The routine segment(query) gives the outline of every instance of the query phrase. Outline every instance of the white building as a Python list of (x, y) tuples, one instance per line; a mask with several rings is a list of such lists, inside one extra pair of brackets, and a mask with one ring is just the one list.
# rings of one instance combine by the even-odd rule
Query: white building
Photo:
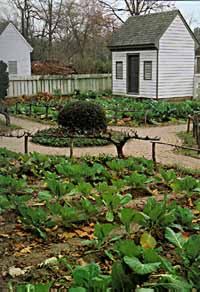
[(120, 95), (126, 95), (135, 97), (161, 99), (166, 98), (191, 98), (193, 94), (195, 55), (195, 46), (200, 45), (182, 15), (178, 10), (164, 12), (130, 17), (120, 29), (114, 33), (109, 47), (112, 52), (112, 78), (113, 76), (112, 88), (113, 94)]
[(9, 75), (19, 75), (21, 76), (26, 75), (31, 75), (31, 59), (30, 55), (33, 49), (30, 45), (16, 28), (12, 23), (10, 23), (6, 25), (0, 25), (0, 60), (4, 61), (8, 66), (8, 69)]

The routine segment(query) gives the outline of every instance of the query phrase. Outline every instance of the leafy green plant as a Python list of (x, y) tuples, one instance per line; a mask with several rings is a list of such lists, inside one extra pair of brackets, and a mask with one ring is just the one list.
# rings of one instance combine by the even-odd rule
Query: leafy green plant
[(186, 176), (186, 177), (179, 179), (175, 180), (173, 184), (172, 183), (172, 188), (174, 192), (181, 192), (185, 193), (189, 196), (191, 196), (195, 191), (199, 191), (200, 183), (198, 180), (190, 176)]
[(169, 187), (170, 185), (176, 178), (176, 172), (173, 170), (167, 170), (161, 169), (160, 172), (161, 175), (164, 180), (164, 182), (166, 182)]
[(145, 221), (145, 225), (148, 225), (152, 227), (159, 226), (168, 226), (174, 222), (176, 218), (175, 215), (176, 211), (174, 207), (169, 205), (167, 205), (167, 197), (165, 197), (163, 201), (159, 202), (156, 201), (155, 198), (150, 198), (148, 199), (146, 204), (144, 207), (142, 214), (144, 215)]
[(21, 205), (23, 206), (19, 206), (18, 210), (20, 214), (21, 218), (21, 219), (26, 225), (34, 230), (41, 238), (46, 239), (46, 234), (44, 228), (45, 226), (50, 227), (54, 226), (54, 222), (48, 218), (48, 213), (43, 208), (39, 207), (35, 208), (28, 207)]
[(140, 174), (136, 172), (133, 173), (133, 174), (127, 177), (125, 177), (126, 182), (128, 185), (133, 187), (134, 188), (144, 188), (147, 186), (145, 185), (148, 181), (148, 179), (144, 174)]
[(111, 282), (111, 276), (107, 275), (103, 275), (101, 272), (99, 265), (95, 264), (96, 263), (92, 263), (85, 266), (76, 267), (72, 274), (74, 280), (73, 287), (77, 287), (76, 288), (72, 288), (68, 291), (72, 292), (93, 291), (97, 291), (101, 292), (108, 291), (107, 288), (110, 286)]
[(200, 273), (199, 267), (200, 263), (200, 235), (191, 235), (188, 239), (183, 237), (181, 233), (176, 233), (170, 228), (166, 228), (166, 231), (165, 236), (176, 248), (177, 253), (180, 257), (182, 259), (182, 263), (184, 272), (184, 276), (185, 276), (188, 282), (188, 285), (191, 285), (192, 288), (200, 289), (200, 285), (199, 281)]
[(0, 194), (4, 195), (11, 194), (23, 193), (24, 192), (26, 187), (27, 187), (26, 181), (23, 179), (19, 179), (13, 178), (10, 176), (4, 176), (0, 175)]
[(56, 176), (52, 174), (48, 174), (48, 177), (46, 181), (48, 189), (49, 189), (54, 196), (55, 196), (61, 197), (68, 193), (71, 188), (71, 185), (69, 185), (66, 183), (64, 183), (60, 182)]
[(116, 226), (117, 225), (109, 223), (101, 224), (98, 223), (95, 225), (94, 236), (97, 237), (97, 242), (98, 242), (97, 246), (99, 247), (108, 240), (108, 237), (113, 230), (114, 228), (115, 230)]

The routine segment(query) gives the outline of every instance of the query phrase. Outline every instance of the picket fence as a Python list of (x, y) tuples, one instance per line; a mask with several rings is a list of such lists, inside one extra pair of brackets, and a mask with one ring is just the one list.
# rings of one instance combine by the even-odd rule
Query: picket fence
[(8, 93), (8, 97), (16, 97), (20, 96), (25, 95), (29, 96), (34, 95), (40, 92), (47, 92), (53, 94), (57, 93), (58, 94), (65, 95), (72, 94), (76, 90), (80, 90), (81, 92), (85, 92), (91, 90), (97, 92), (101, 92), (107, 90), (111, 90), (112, 85), (112, 74), (83, 74), (79, 75), (71, 75), (66, 77), (64, 76), (40, 76), (36, 75), (28, 76), (12, 76), (10, 77)]
[(195, 74), (194, 81), (194, 98), (196, 98), (200, 99), (200, 74)]
[[(85, 92), (91, 90), (97, 92), (101, 92), (107, 90), (111, 90), (112, 86), (112, 74), (79, 74), (81, 75), (59, 76), (41, 76), (37, 75), (27, 76), (12, 76), (10, 77), (8, 93), (8, 97), (16, 97), (20, 96), (25, 95), (29, 96), (34, 95), (40, 92), (47, 92), (53, 94), (58, 93), (62, 95), (67, 95), (71, 94), (76, 90), (80, 90), (81, 92)], [(200, 98), (200, 74), (195, 74), (194, 79), (194, 98)]]

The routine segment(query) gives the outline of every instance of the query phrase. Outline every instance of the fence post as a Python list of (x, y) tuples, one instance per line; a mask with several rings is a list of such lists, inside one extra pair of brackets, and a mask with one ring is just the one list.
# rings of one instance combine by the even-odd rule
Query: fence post
[(48, 113), (49, 107), (50, 106), (46, 105), (46, 109), (45, 118), (48, 119)]
[(147, 123), (148, 109), (147, 111), (146, 109), (144, 117), (144, 122), (146, 126)]
[(73, 149), (74, 143), (73, 138), (70, 138), (70, 158), (74, 157), (73, 156)]
[(32, 104), (30, 102), (29, 107), (29, 114), (31, 117), (32, 113)]
[(155, 164), (156, 164), (156, 142), (152, 142), (152, 159)]
[(192, 118), (188, 117), (187, 128), (187, 133), (191, 132), (190, 131), (190, 127), (191, 119)]
[(200, 154), (200, 117), (197, 117), (196, 124), (197, 122), (196, 128), (197, 126), (196, 131), (196, 138), (198, 149), (198, 151), (199, 149), (198, 154)]
[(29, 135), (27, 134), (25, 134), (24, 137), (24, 153), (27, 154), (28, 154), (28, 139)]
[(18, 103), (20, 102), (16, 102), (16, 114), (18, 114)]

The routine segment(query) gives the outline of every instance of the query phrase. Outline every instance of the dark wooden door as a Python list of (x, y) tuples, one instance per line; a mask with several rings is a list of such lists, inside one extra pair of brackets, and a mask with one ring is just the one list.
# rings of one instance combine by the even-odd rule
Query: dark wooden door
[(137, 54), (133, 55), (128, 55), (128, 74), (127, 78), (128, 82), (127, 87), (129, 93), (134, 93), (138, 94), (139, 92), (139, 55)]

